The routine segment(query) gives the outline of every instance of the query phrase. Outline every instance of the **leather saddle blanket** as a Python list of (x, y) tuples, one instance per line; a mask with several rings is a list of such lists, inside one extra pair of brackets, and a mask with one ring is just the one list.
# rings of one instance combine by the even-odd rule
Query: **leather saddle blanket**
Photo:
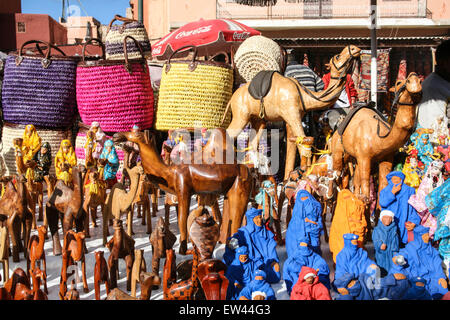
[(387, 120), (382, 113), (375, 108), (374, 105), (369, 103), (369, 104), (358, 105), (357, 107), (351, 110), (350, 111), (344, 119), (339, 125), (337, 130), (340, 136), (341, 135), (342, 136), (345, 131), (345, 130), (352, 119), (357, 112), (364, 108), (367, 108), (375, 112), (379, 119), (383, 122), (386, 127), (390, 128), (390, 126)]
[(249, 85), (248, 90), (250, 94), (254, 99), (261, 100), (267, 95), (270, 90), (272, 83), (273, 74), (276, 72), (279, 73), (278, 71), (267, 71), (263, 70), (258, 73), (251, 81)]

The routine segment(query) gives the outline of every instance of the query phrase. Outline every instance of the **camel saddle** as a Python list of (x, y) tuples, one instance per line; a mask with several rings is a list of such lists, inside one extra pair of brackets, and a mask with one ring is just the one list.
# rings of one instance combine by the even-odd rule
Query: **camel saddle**
[(273, 70), (269, 71), (263, 70), (258, 73), (251, 81), (248, 87), (248, 91), (253, 98), (261, 101), (260, 118), (264, 118), (264, 105), (263, 100), (270, 90), (272, 83), (273, 74), (280, 72)]
[[(338, 132), (341, 137), (345, 131), (345, 130), (352, 119), (356, 113), (360, 111), (361, 109), (366, 108), (370, 109), (376, 113), (375, 118), (378, 118), (379, 122), (380, 122), (390, 130), (391, 128), (387, 120), (384, 116), (380, 111), (376, 109), (375, 104), (372, 102), (367, 103), (363, 102), (364, 103), (357, 103), (356, 107), (353, 109), (349, 111), (349, 112), (339, 125), (337, 129)], [(379, 126), (378, 128), (378, 134), (379, 132)]]

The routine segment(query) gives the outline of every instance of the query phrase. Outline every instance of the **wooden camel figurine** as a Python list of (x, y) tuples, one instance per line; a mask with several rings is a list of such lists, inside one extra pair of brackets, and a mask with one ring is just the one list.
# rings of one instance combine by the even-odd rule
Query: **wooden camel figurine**
[[(116, 144), (128, 140), (138, 144), (144, 170), (151, 182), (164, 191), (177, 195), (179, 206), (178, 222), (180, 231), (180, 245), (179, 252), (185, 255), (187, 248), (187, 220), (189, 212), (190, 201), (193, 194), (202, 194), (207, 193), (219, 195), (226, 195), (229, 206), (231, 221), (231, 232), (236, 232), (241, 225), (251, 191), (251, 177), (248, 169), (245, 165), (233, 164), (184, 164), (167, 166), (162, 161), (155, 148), (153, 138), (150, 144), (146, 144), (143, 133), (137, 132), (122, 132), (114, 135), (113, 139)], [(229, 221), (223, 221), (222, 226), (225, 222), (229, 226)]]
[(110, 274), (110, 288), (112, 289), (117, 287), (117, 282), (119, 271), (119, 259), (124, 259), (126, 264), (127, 284), (127, 290), (130, 291), (131, 289), (131, 274), (132, 268), (134, 261), (134, 246), (135, 242), (129, 235), (124, 232), (122, 225), (122, 221), (118, 219), (114, 219), (113, 222), (114, 234), (112, 238), (106, 245), (110, 251), (110, 255), (108, 261), (108, 267)]
[(86, 177), (88, 177), (89, 183), (84, 184), (84, 196), (83, 209), (86, 213), (84, 229), (86, 232), (86, 237), (90, 239), (89, 224), (89, 215), (91, 218), (93, 227), (97, 227), (96, 218), (97, 209), (100, 205), (101, 212), (103, 212), (106, 199), (106, 192), (104, 182), (100, 180), (98, 170), (92, 169), (87, 171)]
[[(47, 292), (46, 279), (46, 273), (42, 270), (37, 267), (36, 267), (31, 274), (33, 287), (33, 300), (48, 300)], [(44, 284), (44, 290), (43, 292), (40, 288), (42, 281)]]
[(100, 300), (100, 284), (103, 283), (105, 284), (106, 294), (108, 295), (110, 291), (109, 280), (108, 266), (106, 261), (104, 257), (104, 252), (102, 251), (95, 251), (95, 258), (96, 262), (94, 268), (94, 280), (95, 298), (96, 300)]
[(111, 191), (108, 195), (106, 201), (103, 212), (103, 245), (106, 245), (107, 237), (109, 234), (108, 221), (113, 218), (120, 220), (122, 214), (127, 214), (127, 232), (130, 237), (133, 233), (132, 228), (132, 203), (136, 196), (140, 178), (144, 173), (144, 168), (139, 164), (129, 171), (129, 173), (131, 182), (129, 191), (126, 190), (124, 185), (119, 182), (114, 185)]
[(134, 260), (131, 272), (131, 296), (136, 297), (136, 288), (137, 284), (139, 281), (141, 272), (146, 272), (146, 264), (143, 254), (144, 256), (144, 250), (142, 249), (135, 249)]
[(175, 251), (172, 249), (166, 251), (166, 258), (163, 271), (163, 296), (164, 300), (195, 300), (195, 297), (200, 287), (200, 281), (198, 277), (198, 271), (199, 255), (195, 245), (193, 249), (186, 252), (187, 254), (191, 253), (193, 254), (192, 273), (189, 279), (178, 282), (176, 282)]
[[(27, 245), (30, 237), (32, 222), (32, 215), (28, 208), (26, 183), (26, 179), (20, 175), (14, 179), (16, 179), (17, 188), (11, 179), (6, 186), (4, 195), (0, 200), (0, 215), (4, 219), (11, 238), (12, 246), (12, 254), (13, 262), (20, 262), (19, 252), (23, 250), (25, 258), (27, 257)], [(21, 241), (22, 237), (24, 242)]]
[(176, 241), (176, 236), (170, 231), (162, 217), (159, 217), (157, 224), (154, 229), (149, 238), (152, 248), (152, 272), (157, 275), (159, 275), (160, 263), (160, 258), (166, 258), (166, 250), (172, 249)]
[[(152, 230), (151, 215), (150, 203), (149, 192), (153, 189), (153, 185), (149, 182), (147, 176), (143, 174), (139, 176), (138, 187), (135, 198), (132, 202), (130, 211), (131, 215), (131, 221), (133, 214), (135, 206), (137, 209), (137, 217), (142, 219), (142, 225), (147, 225), (147, 234), (151, 234)], [(153, 212), (157, 212), (157, 203), (152, 201)], [(156, 205), (156, 210), (154, 209)]]
[(53, 255), (60, 255), (62, 250), (59, 238), (58, 227), (59, 220), (61, 220), (63, 232), (63, 237), (72, 227), (75, 221), (77, 233), (84, 230), (85, 220), (86, 213), (83, 208), (83, 179), (87, 169), (82, 165), (77, 165), (72, 168), (72, 176), (73, 188), (66, 185), (62, 180), (58, 180), (56, 184), (53, 192), (46, 204), (46, 213), (51, 234), (53, 241)]
[(42, 279), (44, 286), (44, 290), (45, 294), (48, 294), (47, 286), (46, 269), (46, 263), (44, 246), (45, 240), (45, 236), (47, 233), (47, 227), (44, 225), (38, 227), (38, 235), (34, 235), (30, 238), (28, 246), (27, 271), (29, 276), (38, 268), (41, 269), (41, 261), (42, 263), (42, 273), (43, 275)]
[(395, 93), (394, 100), (398, 101), (398, 109), (395, 121), (391, 128), (372, 110), (368, 108), (361, 108), (351, 119), (342, 135), (337, 131), (333, 134), (331, 144), (331, 151), (333, 159), (333, 167), (340, 176), (344, 166), (352, 158), (356, 159), (357, 164), (354, 179), (355, 195), (368, 201), (370, 193), (369, 180), (373, 165), (379, 163), (379, 191), (387, 185), (386, 175), (392, 170), (393, 156), (407, 140), (411, 134), (416, 121), (416, 107), (421, 98), (422, 88), (420, 78), (414, 73), (410, 73), (406, 79), (397, 81), (394, 87), (389, 90)]
[(33, 300), (34, 296), (34, 293), (31, 287), (30, 281), (25, 271), (21, 268), (16, 268), (12, 274), (9, 280), (5, 283), (4, 287), (9, 294), (10, 300)]
[(215, 259), (207, 259), (199, 263), (198, 270), (198, 275), (201, 282), (201, 285), (207, 300), (226, 300), (226, 295), (229, 282), (225, 275), (227, 267), (221, 260)]
[(64, 237), (63, 258), (60, 287), (60, 298), (65, 297), (67, 292), (67, 283), (68, 279), (69, 267), (74, 266), (75, 270), (75, 275), (76, 285), (79, 281), (78, 272), (78, 264), (81, 263), (81, 272), (82, 276), (83, 288), (84, 294), (89, 292), (86, 275), (85, 250), (85, 232), (75, 232), (72, 230), (68, 230)]
[(249, 92), (249, 82), (235, 91), (227, 106), (223, 119), (225, 118), (231, 106), (233, 118), (227, 131), (234, 140), (249, 122), (257, 132), (250, 144), (253, 150), (258, 150), (258, 143), (267, 121), (284, 121), (286, 125), (287, 141), (285, 175), (285, 181), (289, 173), (294, 170), (295, 156), (295, 143), (291, 138), (297, 141), (298, 153), (302, 152), (302, 139), (305, 135), (302, 125), (302, 119), (307, 111), (318, 110), (324, 110), (334, 105), (346, 83), (346, 76), (351, 70), (354, 61), (360, 54), (360, 49), (352, 44), (343, 49), (341, 53), (333, 57), (330, 62), (331, 68), (331, 81), (326, 90), (318, 92), (312, 92), (292, 78), (285, 77), (278, 73), (273, 74), (271, 86), (267, 94), (263, 99), (263, 105), (259, 99), (254, 99)]
[(0, 226), (0, 263), (2, 264), (3, 268), (3, 281), (6, 282), (9, 280), (9, 254), (8, 231), (6, 227), (6, 226), (1, 225), (3, 226)]

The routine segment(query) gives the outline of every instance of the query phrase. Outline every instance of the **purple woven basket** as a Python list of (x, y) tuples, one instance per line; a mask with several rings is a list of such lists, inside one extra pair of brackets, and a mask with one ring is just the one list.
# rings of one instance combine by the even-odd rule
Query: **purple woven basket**
[[(17, 124), (32, 124), (36, 126), (47, 128), (66, 128), (72, 124), (76, 109), (76, 92), (75, 87), (77, 63), (79, 59), (75, 57), (68, 57), (59, 49), (42, 41), (32, 40), (24, 43), (18, 53), (8, 55), (5, 66), (2, 94), (3, 117), (5, 121)], [(32, 43), (36, 44), (41, 54), (31, 55), (22, 53), (24, 46)], [(39, 42), (45, 44), (48, 48), (45, 56), (38, 46)], [(64, 55), (55, 56), (51, 54), (52, 49), (56, 49)]]

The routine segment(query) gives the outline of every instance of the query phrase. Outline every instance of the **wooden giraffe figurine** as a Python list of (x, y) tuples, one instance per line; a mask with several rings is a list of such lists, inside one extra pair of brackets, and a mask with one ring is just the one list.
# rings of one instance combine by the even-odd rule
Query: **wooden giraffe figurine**
[(190, 279), (178, 282), (176, 282), (175, 257), (174, 249), (166, 250), (166, 257), (163, 274), (163, 296), (164, 300), (195, 300), (195, 297), (200, 287), (200, 281), (198, 275), (199, 253), (195, 245), (193, 249), (186, 252), (188, 254), (193, 254), (192, 273)]

